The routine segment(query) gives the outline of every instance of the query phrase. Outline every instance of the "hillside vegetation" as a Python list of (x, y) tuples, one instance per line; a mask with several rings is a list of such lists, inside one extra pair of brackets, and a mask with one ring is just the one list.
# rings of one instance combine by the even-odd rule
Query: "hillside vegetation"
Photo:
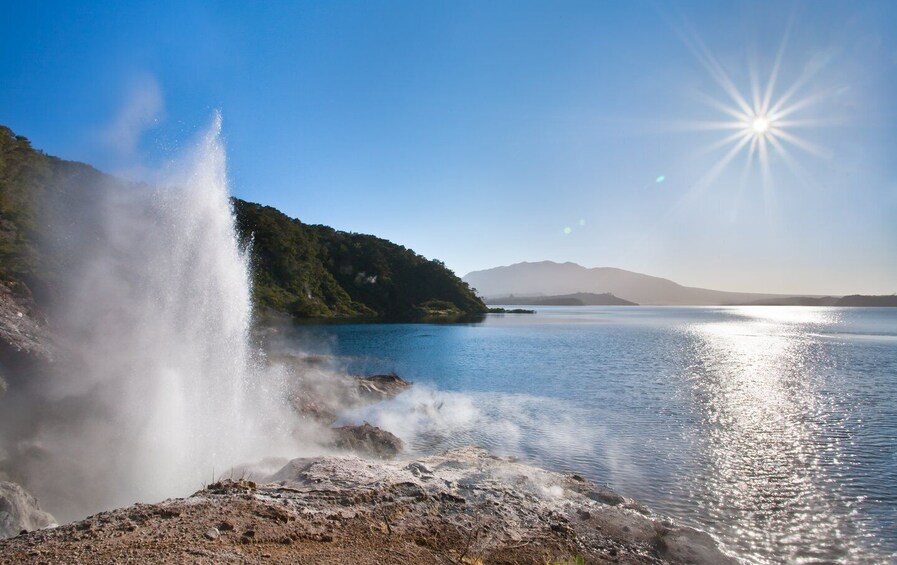
[(429, 260), (404, 247), (374, 236), (338, 231), (324, 225), (308, 225), (287, 216), (274, 208), (233, 199), (239, 232), (245, 240), (251, 239), (255, 296), (259, 305), (301, 317), (373, 317), (396, 320), (435, 317), (455, 317), (486, 312), (486, 307), (465, 283), (438, 260)]
[(17, 295), (30, 299), (32, 293), (42, 302), (53, 294), (62, 258), (46, 252), (41, 244), (46, 234), (45, 220), (52, 213), (44, 206), (52, 193), (56, 202), (65, 202), (73, 185), (95, 186), (112, 179), (89, 166), (82, 163), (61, 160), (33, 149), (28, 139), (15, 134), (8, 128), (0, 125), (0, 282)]
[[(326, 226), (308, 225), (290, 218), (273, 208), (233, 199), (238, 234), (251, 248), (254, 300), (259, 311), (275, 310), (297, 318), (359, 318), (408, 320), (456, 318), (486, 312), (486, 307), (467, 285), (439, 261), (426, 259), (407, 248), (373, 236), (337, 231)], [(34, 149), (27, 139), (0, 125), (0, 284), (28, 303), (46, 304), (52, 299), (65, 268), (66, 254), (47, 252), (43, 243), (53, 222), (79, 217), (70, 211), (95, 205), (89, 189), (106, 183), (129, 184), (82, 163), (61, 160)], [(75, 229), (91, 229), (88, 222)]]

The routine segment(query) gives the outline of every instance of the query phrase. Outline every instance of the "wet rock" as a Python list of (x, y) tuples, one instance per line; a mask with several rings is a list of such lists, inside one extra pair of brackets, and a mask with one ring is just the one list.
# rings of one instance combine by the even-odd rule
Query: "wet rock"
[(15, 354), (22, 354), (33, 360), (53, 360), (53, 346), (48, 332), (46, 319), (40, 314), (35, 306), (30, 290), (24, 284), (14, 281), (0, 281), (0, 339), (1, 353), (5, 356)]
[(418, 462), (413, 462), (408, 465), (404, 468), (409, 471), (416, 477), (430, 478), (432, 476), (432, 472), (427, 467), (422, 464)]
[(288, 481), (294, 481), (303, 475), (304, 471), (308, 469), (315, 463), (316, 459), (310, 458), (298, 458), (290, 461), (280, 470), (264, 479), (265, 482), (276, 483), (280, 483)]
[(378, 427), (372, 426), (367, 422), (362, 425), (348, 426), (333, 429), (334, 437), (333, 445), (337, 448), (355, 452), (361, 455), (382, 459), (391, 459), (400, 454), (404, 447), (402, 440), (393, 434)]
[(706, 533), (687, 527), (663, 528), (658, 550), (660, 555), (671, 562), (692, 563), (712, 563), (719, 551), (718, 546), (713, 538)]
[(0, 482), (0, 539), (15, 536), (24, 531), (32, 531), (49, 527), (56, 526), (56, 521), (54, 517), (41, 509), (36, 499), (16, 483), (8, 482)]
[(370, 401), (380, 401), (392, 398), (410, 387), (411, 383), (401, 378), (394, 373), (384, 375), (362, 376), (354, 377), (358, 393), (363, 400)]
[(318, 397), (305, 391), (291, 396), (290, 403), (294, 410), (303, 417), (327, 426), (331, 425), (338, 419), (336, 407), (325, 402), (322, 397)]
[(15, 390), (20, 383), (25, 383), (36, 376), (45, 374), (54, 357), (55, 347), (51, 339), (46, 318), (35, 306), (30, 290), (21, 282), (0, 279), (0, 372), (0, 398), (4, 397), (9, 387)]
[(586, 495), (591, 499), (611, 506), (616, 506), (624, 503), (626, 501), (623, 497), (609, 489), (601, 487), (597, 487)]
[(347, 376), (339, 370), (328, 370), (319, 366), (327, 364), (327, 359), (316, 359), (312, 362), (308, 356), (285, 355), (273, 355), (268, 358), (269, 363), (293, 369), (290, 385), (289, 400), (294, 410), (306, 419), (328, 426), (332, 425), (338, 420), (338, 415), (342, 410), (389, 399), (408, 389), (412, 384), (395, 374), (388, 374), (368, 376)]

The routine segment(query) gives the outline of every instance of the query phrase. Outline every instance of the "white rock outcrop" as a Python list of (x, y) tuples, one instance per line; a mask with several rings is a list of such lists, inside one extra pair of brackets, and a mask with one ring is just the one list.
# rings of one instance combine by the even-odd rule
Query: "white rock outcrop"
[(0, 481), (0, 539), (15, 536), (24, 530), (29, 531), (55, 526), (56, 522), (54, 517), (41, 509), (36, 499), (19, 485), (11, 482)]

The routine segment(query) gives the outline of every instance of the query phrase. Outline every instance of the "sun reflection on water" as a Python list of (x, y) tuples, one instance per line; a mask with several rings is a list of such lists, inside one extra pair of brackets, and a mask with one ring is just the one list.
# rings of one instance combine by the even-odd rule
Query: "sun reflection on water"
[(360, 418), (393, 430), (418, 430), (402, 438), (428, 451), (473, 443), (550, 468), (576, 472), (647, 504), (657, 514), (712, 533), (734, 554), (751, 563), (897, 563), (897, 312), (892, 309), (752, 307), (660, 308), (545, 307), (528, 317), (493, 317), (482, 326), (326, 326), (327, 335), (340, 334), (340, 355), (352, 355), (358, 373), (398, 370), (420, 382), (434, 382), (433, 396), (419, 385), (392, 405), (374, 405)]
[[(711, 491), (709, 499), (717, 501), (710, 511), (736, 530), (726, 537), (740, 541), (739, 553), (761, 563), (777, 544), (804, 548), (787, 558), (791, 562), (831, 561), (853, 558), (844, 538), (857, 535), (849, 521), (831, 508), (833, 501), (824, 493), (832, 488), (831, 466), (838, 466), (839, 434), (823, 433), (818, 413), (828, 413), (833, 398), (804, 369), (819, 353), (798, 329), (831, 321), (836, 314), (826, 309), (752, 307), (733, 309), (731, 321), (694, 324), (688, 329), (694, 337), (690, 371), (697, 405), (703, 418), (705, 455), (709, 460), (707, 475), (698, 484)], [(803, 540), (803, 544), (788, 543), (796, 539)]]

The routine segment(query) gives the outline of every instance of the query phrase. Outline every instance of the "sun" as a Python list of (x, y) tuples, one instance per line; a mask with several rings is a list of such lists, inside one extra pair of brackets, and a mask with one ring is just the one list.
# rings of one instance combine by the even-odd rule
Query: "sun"
[(769, 119), (765, 116), (756, 116), (749, 122), (748, 126), (751, 132), (757, 136), (761, 136), (767, 133), (771, 129), (772, 125)]
[(765, 84), (761, 84), (757, 72), (757, 66), (749, 61), (750, 80), (746, 88), (739, 88), (729, 73), (697, 35), (680, 30), (680, 37), (726, 96), (722, 99), (698, 92), (699, 99), (721, 113), (721, 119), (681, 123), (687, 130), (730, 131), (717, 141), (704, 148), (704, 152), (715, 152), (728, 148), (716, 163), (697, 181), (691, 192), (699, 193), (712, 184), (737, 156), (745, 155), (741, 184), (746, 182), (751, 170), (759, 166), (764, 190), (771, 195), (773, 180), (771, 165), (772, 160), (783, 162), (800, 181), (809, 183), (810, 176), (792, 153), (792, 148), (825, 159), (832, 157), (828, 150), (815, 144), (797, 133), (799, 129), (831, 125), (836, 119), (812, 120), (804, 112), (824, 101), (829, 94), (825, 92), (810, 92), (807, 86), (820, 65), (804, 64), (804, 71), (792, 82), (781, 87), (780, 75), (791, 26), (789, 22)]

